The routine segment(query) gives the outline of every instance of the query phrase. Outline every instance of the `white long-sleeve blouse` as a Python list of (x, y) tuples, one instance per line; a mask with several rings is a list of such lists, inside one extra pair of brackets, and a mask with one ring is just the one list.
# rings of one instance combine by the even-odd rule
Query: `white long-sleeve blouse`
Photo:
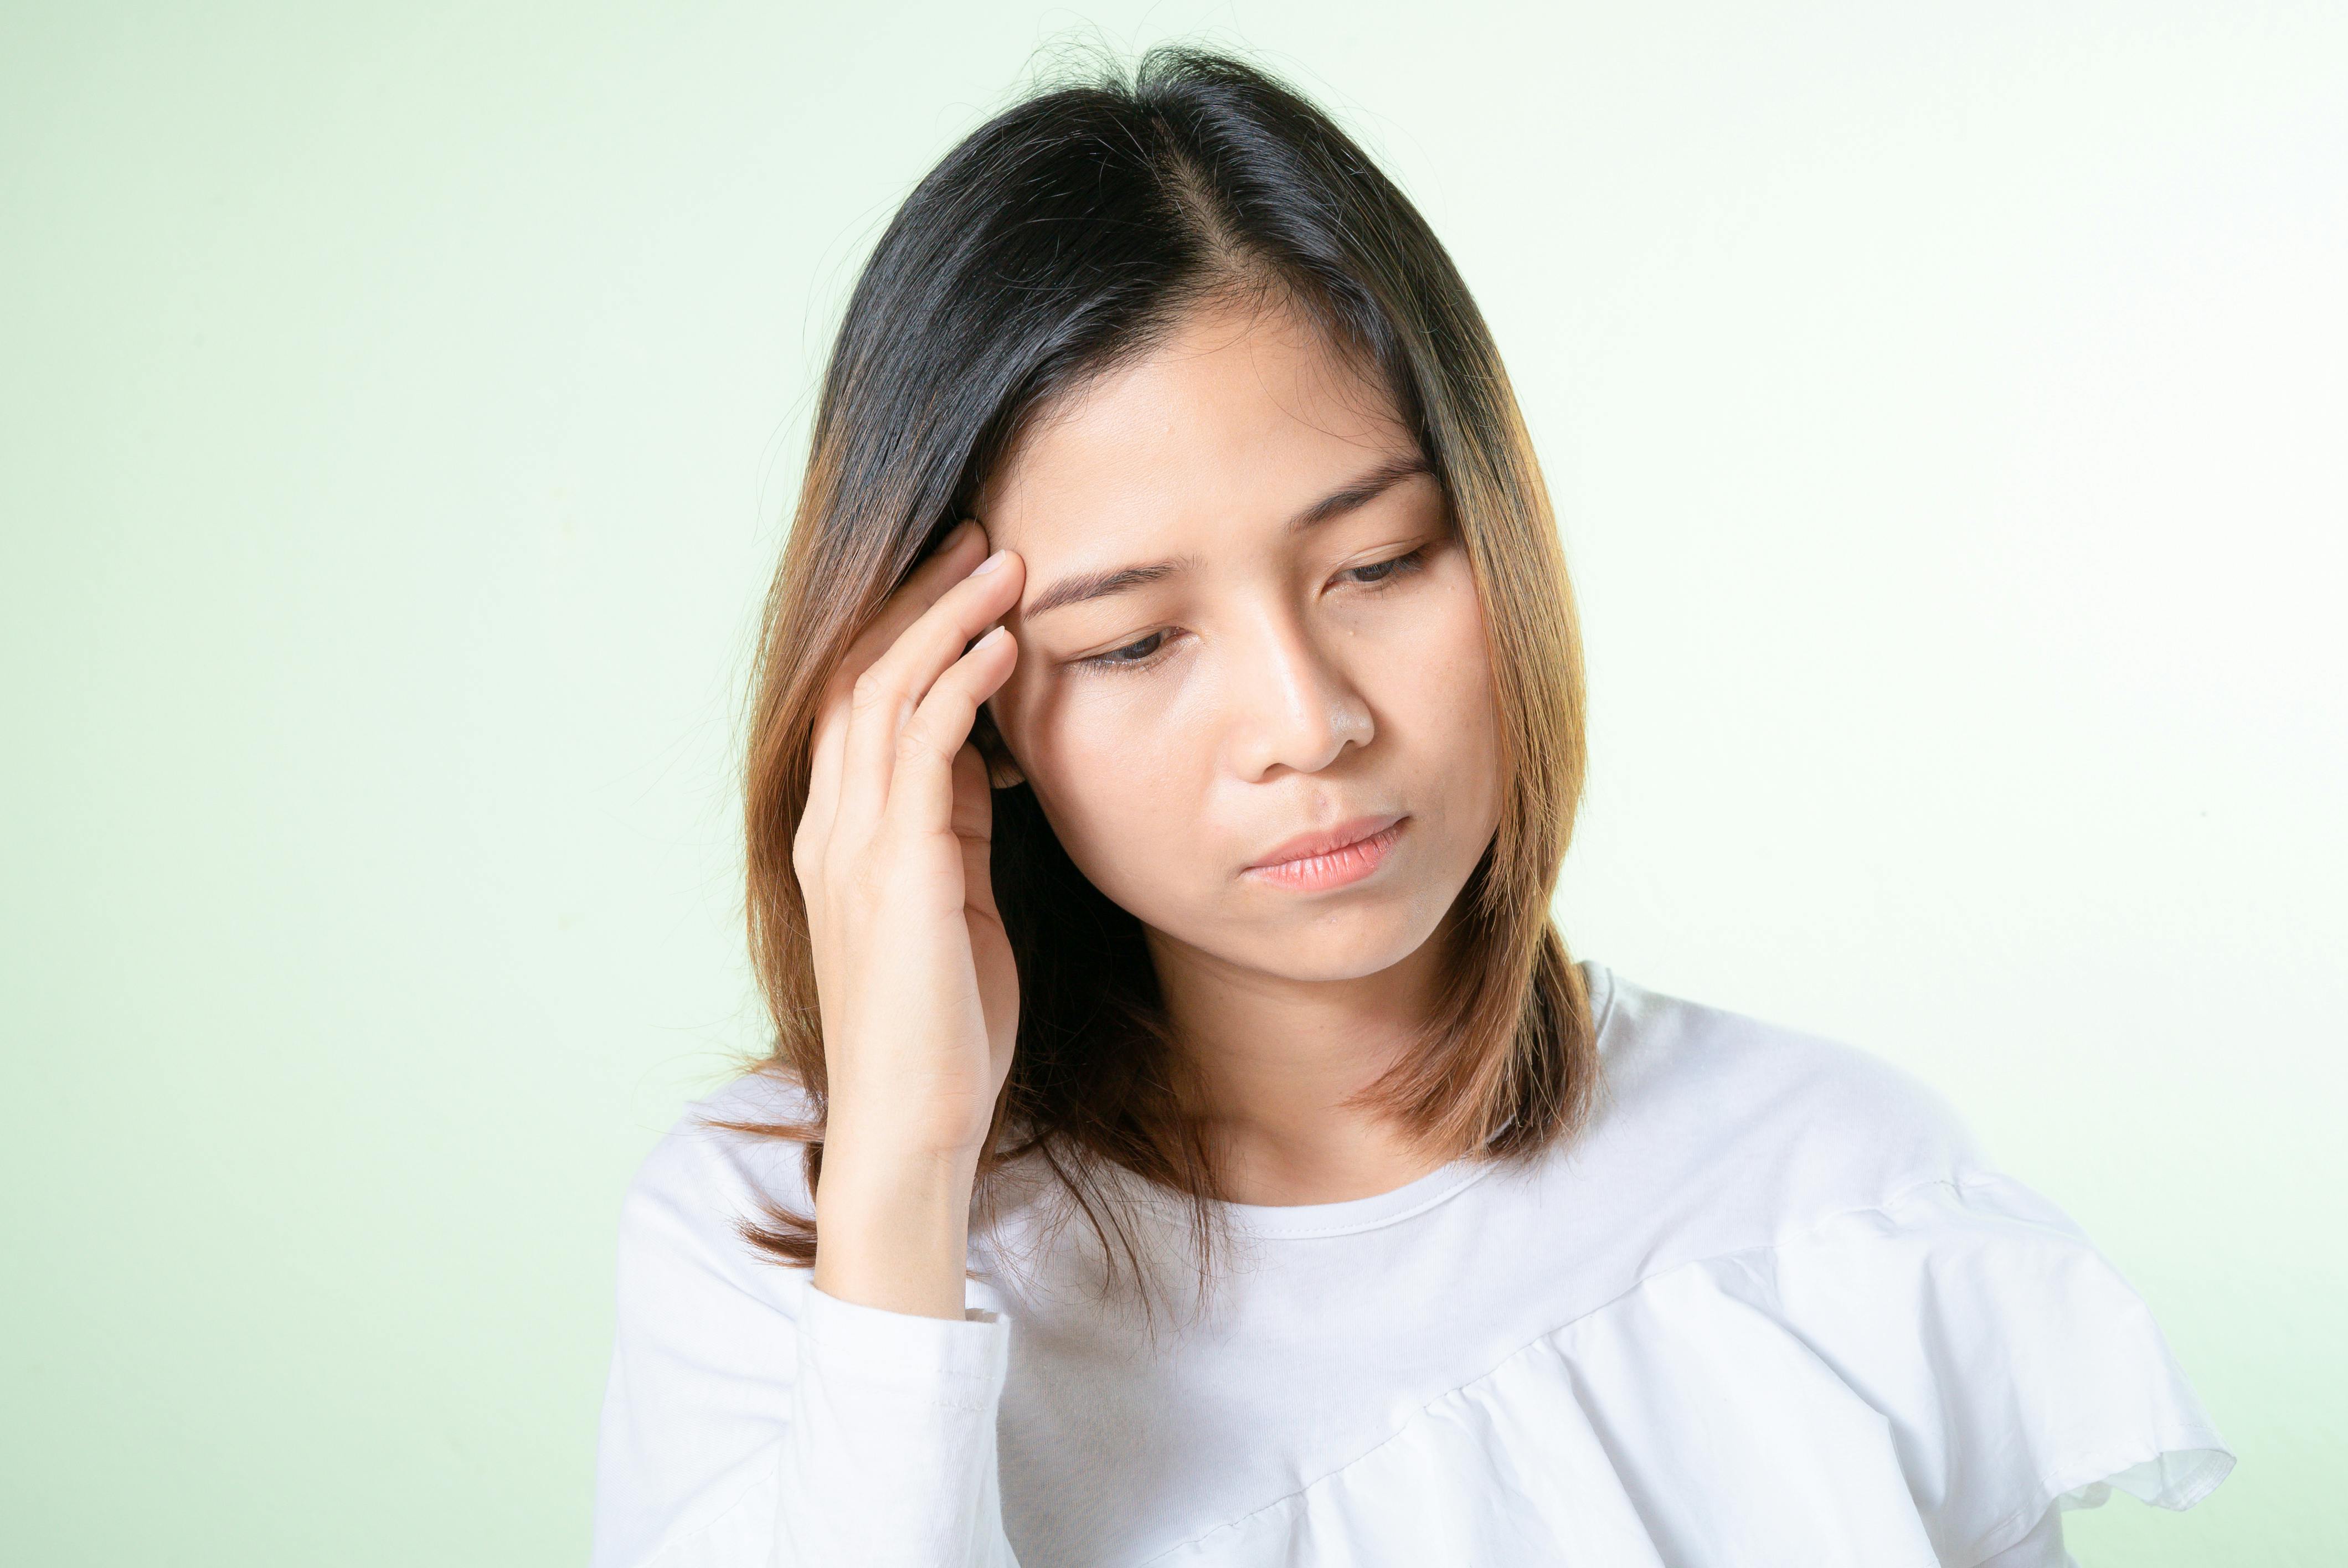
[[(847, 1304), (749, 1248), (734, 1228), (767, 1194), (810, 1213), (796, 1147), (701, 1124), (799, 1112), (797, 1090), (754, 1073), (695, 1103), (645, 1160), (622, 1209), (616, 1337), (600, 1431), (593, 1568), (767, 1568), (812, 1563), (920, 1568), (1409, 1568), (1566, 1564), (1608, 1568), (2070, 1568), (2060, 1516), (2120, 1491), (2179, 1510), (2215, 1489), (2235, 1462), (2139, 1296), (2065, 1213), (1987, 1161), (1945, 1100), (1874, 1054), (1650, 990), (1587, 962), (1603, 1069), (1600, 1112), (1584, 1133), (1524, 1169), (1459, 1161), (1382, 1195), (1296, 1207), (1225, 1205), (1241, 1246), (1200, 1317), (1147, 1331), (1133, 1308), (1099, 1300), (1100, 1245), (1082, 1220), (1053, 1227), (1045, 1183), (973, 1237), (967, 1313), (960, 1322)], [(1145, 1225), (1180, 1210), (1137, 1184)]]

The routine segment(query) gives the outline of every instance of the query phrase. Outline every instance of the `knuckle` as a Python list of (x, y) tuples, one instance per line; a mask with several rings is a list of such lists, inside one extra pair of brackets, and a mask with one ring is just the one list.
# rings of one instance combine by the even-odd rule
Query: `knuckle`
[(855, 710), (869, 713), (882, 702), (889, 691), (889, 683), (885, 671), (876, 665), (860, 673), (850, 688), (850, 702)]
[(930, 738), (925, 725), (910, 723), (898, 735), (896, 741), (896, 754), (900, 763), (915, 763), (936, 756), (937, 749)]

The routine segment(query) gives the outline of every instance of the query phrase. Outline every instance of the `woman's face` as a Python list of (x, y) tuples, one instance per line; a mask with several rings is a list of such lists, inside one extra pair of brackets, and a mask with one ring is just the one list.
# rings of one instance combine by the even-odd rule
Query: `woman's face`
[[(1303, 981), (1360, 978), (1401, 962), (1432, 936), (1495, 835), (1501, 801), (1497, 717), (1480, 602), (1441, 492), (1383, 388), (1330, 353), (1314, 331), (1283, 311), (1204, 307), (1152, 355), (1088, 384), (1038, 424), (993, 477), (976, 508), (992, 543), (1023, 558), (1025, 587), (1005, 623), (1018, 641), (1017, 667), (989, 703), (996, 725), (1072, 860), (1103, 893), (1147, 926), (1162, 960), (1168, 941), (1224, 964)], [(1281, 868), (1268, 867), (1315, 834), (1370, 843)]]

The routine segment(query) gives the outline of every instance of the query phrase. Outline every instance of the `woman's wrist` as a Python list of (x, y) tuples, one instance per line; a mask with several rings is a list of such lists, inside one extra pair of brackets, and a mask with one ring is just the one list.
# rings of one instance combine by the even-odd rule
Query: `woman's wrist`
[(975, 1153), (864, 1153), (838, 1146), (829, 1136), (815, 1198), (817, 1237), (814, 1285), (837, 1299), (887, 1310), (959, 1320), (964, 1316), (969, 1219), (977, 1162)]

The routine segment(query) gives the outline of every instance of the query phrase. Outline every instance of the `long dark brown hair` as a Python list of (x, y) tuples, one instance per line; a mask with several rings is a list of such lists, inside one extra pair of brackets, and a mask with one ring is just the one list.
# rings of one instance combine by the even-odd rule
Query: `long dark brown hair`
[[(811, 1113), (798, 1122), (717, 1123), (803, 1143), (808, 1193), (820, 1173), (827, 1076), (807, 917), (790, 852), (807, 796), (819, 697), (858, 631), (953, 526), (1039, 410), (1159, 343), (1189, 309), (1234, 295), (1278, 298), (1385, 387), (1439, 480), (1481, 596), (1507, 782), (1498, 832), (1451, 914), (1447, 973), (1418, 1046), (1356, 1099), (1430, 1143), (1480, 1159), (1524, 1161), (1578, 1132), (1591, 1115), (1599, 1062), (1588, 996), (1549, 909), (1585, 777), (1584, 688), (1577, 616), (1546, 490), (1516, 399), (1486, 324), (1446, 251), (1406, 197), (1324, 113), (1260, 67), (1222, 54), (1167, 45), (1028, 95), (955, 146), (897, 210), (859, 277), (828, 363), (795, 519), (764, 610), (746, 765), (747, 938), (776, 1033), (769, 1052), (748, 1065), (798, 1090)], [(1102, 1242), (1148, 1276), (1109, 1178), (1127, 1172), (1186, 1202), (1202, 1280), (1217, 1246), (1220, 1182), (1179, 1043), (1170, 1037), (1139, 922), (1097, 890), (1067, 856), (1027, 785), (994, 790), (991, 878), (1020, 974), (1019, 1036), (977, 1181), (976, 1216), (990, 1214), (990, 1176), (1032, 1153)], [(741, 1224), (745, 1238), (777, 1260), (812, 1266), (814, 1219), (778, 1205)], [(983, 710), (973, 738), (994, 766), (1005, 754)]]

